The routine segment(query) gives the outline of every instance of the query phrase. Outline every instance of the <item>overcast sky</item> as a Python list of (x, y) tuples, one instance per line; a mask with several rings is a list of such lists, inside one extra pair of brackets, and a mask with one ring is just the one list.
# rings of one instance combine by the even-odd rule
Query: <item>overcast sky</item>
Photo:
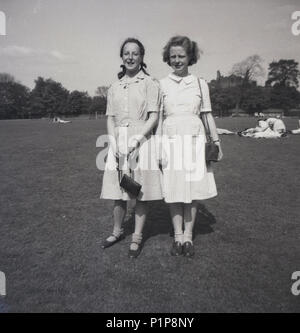
[(93, 96), (97, 86), (108, 85), (115, 80), (120, 65), (119, 48), (124, 39), (131, 36), (139, 38), (144, 44), (146, 49), (145, 61), (152, 76), (159, 78), (166, 76), (171, 69), (162, 60), (162, 48), (171, 36), (178, 34), (186, 35), (197, 42), (203, 51), (202, 59), (191, 68), (191, 72), (210, 80), (216, 77), (216, 71), (220, 70), (222, 74), (227, 74), (233, 64), (240, 61), (253, 54), (259, 54), (265, 61), (264, 65), (267, 69), (269, 61), (281, 59), (294, 59), (300, 63), (300, 36), (294, 36), (291, 31), (292, 21), (291, 16), (293, 12), (300, 9), (300, 0), (126, 0), (0, 0), (0, 11), (5, 12), (7, 23), (7, 36), (0, 36), (0, 72), (8, 72), (28, 87), (33, 88), (35, 79), (39, 76), (52, 78), (62, 83), (67, 89), (87, 91)]

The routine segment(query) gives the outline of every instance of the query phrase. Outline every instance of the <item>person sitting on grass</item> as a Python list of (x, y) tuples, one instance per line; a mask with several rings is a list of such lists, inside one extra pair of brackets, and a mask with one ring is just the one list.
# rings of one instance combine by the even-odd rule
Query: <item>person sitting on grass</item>
[(268, 118), (267, 121), (269, 127), (275, 132), (277, 132), (281, 134), (286, 132), (286, 127), (282, 119), (278, 118)]
[(254, 128), (248, 128), (243, 131), (238, 132), (239, 137), (240, 136), (251, 137), (254, 133), (261, 132), (265, 131), (269, 126), (266, 120), (267, 119), (260, 119), (259, 121), (258, 119), (257, 126)]
[(240, 136), (256, 138), (278, 138), (286, 136), (286, 128), (284, 123), (281, 119), (277, 118), (269, 118), (266, 120), (259, 120), (258, 125), (258, 126), (254, 128), (250, 128), (238, 133)]

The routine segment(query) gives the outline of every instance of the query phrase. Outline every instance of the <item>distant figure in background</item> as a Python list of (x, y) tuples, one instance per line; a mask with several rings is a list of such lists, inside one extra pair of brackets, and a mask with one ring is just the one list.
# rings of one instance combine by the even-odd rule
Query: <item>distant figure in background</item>
[(72, 121), (67, 121), (63, 120), (58, 117), (54, 117), (53, 120), (54, 123), (69, 123)]
[(249, 136), (249, 137), (253, 135), (255, 133), (262, 132), (266, 130), (269, 126), (266, 120), (261, 120), (263, 119), (259, 120), (258, 119), (257, 126), (254, 128), (249, 128), (237, 133), (241, 136), (245, 136), (245, 137)]
[(226, 129), (218, 128), (217, 129), (217, 134), (220, 135), (233, 135), (237, 134), (237, 132), (233, 132)]

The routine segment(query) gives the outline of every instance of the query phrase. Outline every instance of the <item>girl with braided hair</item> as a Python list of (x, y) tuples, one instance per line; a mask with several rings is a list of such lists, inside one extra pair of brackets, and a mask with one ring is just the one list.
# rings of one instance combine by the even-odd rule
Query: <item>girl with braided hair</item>
[(133, 179), (141, 185), (141, 189), (136, 199), (135, 218), (135, 227), (129, 251), (129, 256), (135, 258), (140, 254), (143, 228), (147, 217), (147, 201), (162, 199), (159, 167), (152, 167), (157, 165), (156, 160), (155, 146), (151, 137), (152, 131), (157, 124), (158, 118), (160, 97), (159, 86), (149, 75), (146, 71), (146, 65), (144, 61), (145, 49), (142, 43), (134, 38), (128, 38), (123, 43), (120, 50), (120, 56), (123, 62), (121, 71), (118, 75), (119, 80), (113, 83), (108, 91), (107, 106), (106, 114), (108, 134), (117, 145), (111, 144), (108, 154), (103, 180), (101, 198), (114, 200), (114, 206), (113, 210), (114, 222), (113, 233), (102, 243), (102, 248), (106, 248), (116, 243), (124, 237), (124, 232), (122, 226), (126, 211), (127, 201), (131, 200), (132, 196), (120, 187), (120, 179), (118, 169), (118, 162), (125, 155), (137, 154), (137, 161), (143, 161), (143, 166), (139, 165), (133, 171)]

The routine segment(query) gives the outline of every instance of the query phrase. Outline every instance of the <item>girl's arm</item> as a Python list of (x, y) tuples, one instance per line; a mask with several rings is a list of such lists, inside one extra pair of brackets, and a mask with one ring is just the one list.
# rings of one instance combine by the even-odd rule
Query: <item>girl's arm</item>
[(109, 115), (107, 118), (107, 132), (109, 137), (110, 145), (115, 156), (117, 156), (117, 136), (115, 124), (114, 117)]
[(129, 145), (129, 150), (130, 152), (137, 148), (142, 141), (146, 140), (146, 138), (153, 130), (157, 126), (159, 118), (159, 105), (160, 99), (159, 83), (152, 79), (150, 79), (145, 81), (147, 94), (146, 93), (147, 105), (148, 119), (142, 129), (138, 136), (133, 137)]
[(149, 117), (142, 129), (141, 133), (137, 136), (134, 136), (130, 141), (132, 142), (129, 142), (129, 153), (136, 149), (142, 141), (146, 140), (146, 137), (152, 132), (153, 128), (157, 125), (159, 116), (157, 112), (149, 112)]
[(219, 138), (217, 131), (217, 129), (213, 116), (211, 112), (209, 112), (205, 115), (207, 116), (207, 120), (210, 132), (211, 138), (214, 143), (219, 146), (219, 154), (218, 159), (220, 162), (221, 158), (222, 160), (223, 154)]

